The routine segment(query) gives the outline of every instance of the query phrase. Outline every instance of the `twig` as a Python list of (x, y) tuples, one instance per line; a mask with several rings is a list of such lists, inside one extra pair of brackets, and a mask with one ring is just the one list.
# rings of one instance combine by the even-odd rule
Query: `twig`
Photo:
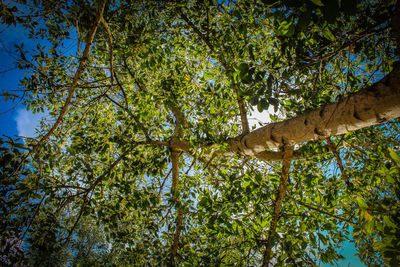
[[(243, 99), (239, 94), (239, 89), (237, 85), (235, 85), (235, 91), (238, 103), (242, 126), (242, 133), (245, 134), (249, 133), (249, 126), (247, 116), (247, 112), (246, 112), (244, 104)], [(214, 48), (212, 44), (210, 42), (207, 36), (202, 33), (188, 18), (181, 10), (181, 17), (205, 43), (211, 52), (214, 52)], [(225, 69), (227, 72), (230, 68), (226, 61), (222, 57), (218, 57), (218, 59)]]
[(41, 200), (36, 209), (34, 214), (26, 228), (22, 236), (21, 240), (23, 240), (27, 232), (29, 231), (30, 227), (38, 213), (42, 204), (46, 197), (46, 195), (44, 195)]
[(290, 196), (286, 196), (291, 199), (298, 204), (303, 206), (307, 208), (318, 212), (332, 217), (344, 222), (351, 224), (353, 224), (350, 220), (343, 218), (338, 215), (332, 214), (328, 212), (324, 211), (320, 209), (307, 204), (295, 199), (296, 198), (294, 198)]
[(335, 145), (332, 142), (329, 136), (326, 140), (328, 144), (329, 148), (333, 154), (339, 167), (343, 177), (345, 180), (347, 186), (350, 186), (350, 182), (342, 163), (342, 161), (339, 155)]

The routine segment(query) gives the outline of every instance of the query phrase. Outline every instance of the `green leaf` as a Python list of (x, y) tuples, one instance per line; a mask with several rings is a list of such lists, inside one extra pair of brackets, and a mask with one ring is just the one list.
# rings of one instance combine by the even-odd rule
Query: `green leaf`
[(392, 221), (392, 220), (389, 216), (385, 215), (383, 217), (384, 222), (390, 227), (395, 228), (395, 229), (399, 227)]
[(320, 1), (322, 0), (309, 0), (312, 2), (316, 5), (320, 6), (324, 6), (324, 4)]
[(242, 77), (248, 73), (249, 71), (249, 64), (248, 64), (244, 62), (242, 63), (238, 66), (238, 68), (239, 72), (241, 77)]
[(372, 234), (374, 232), (375, 220), (373, 219), (369, 221), (364, 225), (364, 228), (368, 234)]
[(361, 209), (367, 209), (368, 207), (367, 203), (360, 197), (357, 197), (356, 200), (357, 203)]
[(327, 26), (323, 28), (323, 34), (325, 38), (331, 41), (337, 40), (336, 39), (334, 35), (333, 35), (328, 26)]
[(278, 35), (280, 35), (290, 37), (294, 34), (295, 27), (293, 23), (293, 17), (291, 20), (287, 21), (283, 21), (279, 27), (278, 28)]
[(396, 163), (400, 164), (400, 157), (393, 149), (389, 147), (388, 149), (389, 151), (390, 156)]

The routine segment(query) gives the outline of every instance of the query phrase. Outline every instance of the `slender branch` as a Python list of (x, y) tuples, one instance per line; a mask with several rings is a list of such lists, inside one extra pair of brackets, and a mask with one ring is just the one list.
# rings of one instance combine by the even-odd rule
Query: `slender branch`
[(36, 209), (32, 217), (23, 234), (21, 240), (23, 240), (27, 232), (29, 231), (30, 227), (34, 220), (40, 210), (41, 206), (43, 203), (46, 197), (46, 195), (44, 195), (41, 200)]
[(207, 45), (211, 52), (215, 51), (213, 46), (210, 42), (207, 36), (202, 33), (188, 18), (182, 11), (181, 13), (181, 17), (193, 30), (204, 42)]
[(108, 24), (104, 18), (102, 14), (101, 17), (101, 21), (105, 28), (107, 32), (109, 43), (110, 62), (111, 83), (111, 86), (113, 86), (114, 82), (114, 76), (113, 59), (113, 40), (111, 31)]
[(55, 123), (47, 133), (42, 137), (38, 143), (34, 145), (31, 151), (22, 159), (21, 165), (30, 155), (35, 153), (40, 147), (53, 133), (58, 127), (61, 123), (71, 103), (74, 92), (78, 83), (79, 78), (83, 72), (85, 68), (85, 64), (88, 59), (89, 52), (97, 29), (104, 10), (105, 5), (106, 1), (104, 0), (99, 0), (98, 4), (98, 8), (96, 18), (91, 30), (90, 30), (82, 56), (79, 61), (79, 65), (69, 89), (67, 98), (65, 102)]
[(290, 196), (286, 196), (298, 204), (307, 208), (318, 212), (322, 214), (324, 214), (337, 219), (340, 221), (347, 222), (345, 223), (354, 224), (349, 220), (341, 217), (341, 216), (333, 214), (330, 213), (320, 209), (312, 206), (303, 202), (300, 201)]
[(122, 93), (126, 109), (129, 110), (129, 106), (127, 96), (125, 90), (119, 80), (117, 75), (115, 75), (115, 77), (117, 84), (120, 89)]
[[(388, 25), (378, 29), (373, 29), (367, 30), (360, 34), (358, 36), (351, 40), (343, 44), (337, 49), (333, 52), (324, 56), (321, 56), (322, 52), (314, 58), (318, 58), (316, 60), (308, 63), (304, 66), (311, 66), (325, 60), (329, 59), (333, 57), (342, 51), (352, 46), (361, 40), (379, 33), (384, 31), (388, 29)], [(326, 48), (321, 49), (326, 51)]]
[(242, 134), (246, 134), (250, 132), (246, 109), (245, 108), (243, 98), (244, 100), (244, 98), (240, 96), (238, 85), (235, 85), (235, 88), (236, 94), (239, 110), (241, 120), (242, 128)]
[(343, 177), (345, 180), (347, 186), (349, 187), (351, 184), (342, 163), (342, 161), (337, 150), (335, 145), (332, 142), (329, 136), (326, 140), (328, 144), (330, 150), (333, 154), (339, 167)]
[[(103, 180), (105, 176), (109, 174), (118, 163), (130, 152), (131, 152), (131, 150), (127, 150), (118, 157), (106, 170), (106, 171), (101, 174), (88, 189), (86, 194), (87, 194), (91, 191)], [(136, 148), (137, 144), (135, 144), (133, 148), (133, 149)]]
[(400, 14), (400, 3), (398, 0), (393, 14), (392, 17), (391, 25), (392, 29), (392, 34), (396, 42), (397, 57), (398, 56), (400, 55)]
[(66, 238), (64, 242), (64, 243), (68, 243), (79, 222), (82, 215), (86, 206), (88, 201), (87, 199), (87, 195), (86, 194), (83, 200), (83, 203), (82, 203), (80, 211), (77, 218), (74, 223), (74, 224), (71, 229), (70, 229)]
[(164, 178), (162, 184), (160, 186), (159, 195), (161, 195), (161, 193), (165, 184), (165, 183), (167, 179), (171, 173), (172, 171), (172, 167), (170, 170)]
[(177, 205), (177, 212), (176, 225), (175, 232), (171, 249), (170, 266), (174, 266), (175, 264), (175, 259), (177, 255), (177, 252), (179, 244), (179, 239), (182, 225), (183, 217), (183, 213), (181, 208), (179, 204), (178, 195), (179, 170), (179, 157), (180, 153), (176, 150), (172, 150), (171, 152), (172, 162), (172, 175), (173, 173), (172, 184), (173, 197), (176, 207)]
[(293, 148), (294, 147), (290, 146), (283, 147), (284, 156), (282, 164), (282, 172), (277, 194), (274, 205), (271, 222), (270, 228), (268, 233), (268, 237), (264, 252), (263, 267), (267, 267), (270, 261), (272, 246), (280, 213), (282, 207), (282, 203), (285, 196), (286, 189), (289, 176), (289, 171), (291, 162), (290, 158), (293, 153)]
[[(249, 133), (249, 126), (247, 117), (247, 113), (245, 108), (243, 99), (244, 98), (239, 95), (239, 89), (237, 85), (235, 85), (235, 91), (238, 103), (242, 126), (242, 133), (245, 134)], [(207, 46), (211, 52), (211, 53), (215, 51), (214, 47), (213, 46), (210, 42), (207, 36), (202, 33), (188, 18), (182, 11), (181, 13), (181, 17), (193, 30), (203, 41)], [(226, 71), (228, 71), (230, 67), (224, 59), (220, 57), (217, 58), (224, 67)]]
[[(133, 114), (131, 110), (126, 107), (123, 106), (119, 103), (113, 99), (107, 94), (104, 94), (104, 96), (108, 99), (114, 104), (116, 105), (123, 110), (125, 110), (134, 120), (142, 131), (148, 141), (150, 141), (152, 140), (149, 135), (146, 128), (144, 126), (139, 120), (136, 115)], [(118, 86), (119, 84), (119, 83), (117, 79), (116, 78)]]

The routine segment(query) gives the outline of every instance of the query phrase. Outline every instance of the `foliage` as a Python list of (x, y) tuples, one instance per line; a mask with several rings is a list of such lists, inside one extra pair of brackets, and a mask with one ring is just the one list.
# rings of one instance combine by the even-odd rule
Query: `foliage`
[[(1, 233), (12, 230), (26, 242), (26, 256), (32, 265), (157, 265), (168, 262), (178, 265), (260, 265), (266, 244), (273, 239), (272, 263), (279, 266), (294, 265), (317, 265), (320, 261), (333, 263), (341, 259), (340, 246), (352, 234), (360, 259), (367, 263), (398, 265), (399, 235), (399, 120), (330, 138), (338, 153), (324, 153), (328, 140), (318, 140), (298, 145), (305, 158), (293, 160), (276, 231), (270, 231), (275, 201), (283, 170), (279, 162), (266, 162), (253, 158), (218, 152), (226, 148), (228, 138), (243, 135), (243, 111), (273, 109), (278, 113), (270, 115), (273, 121), (291, 118), (341, 99), (377, 81), (392, 70), (396, 58), (390, 21), (396, 1), (350, 1), (322, 0), (296, 1), (107, 1), (99, 25), (95, 27), (102, 1), (35, 1), (31, 3), (1, 4), (1, 20), (3, 24), (24, 26), (30, 38), (42, 39), (36, 49), (30, 50), (16, 43), (17, 66), (27, 74), (20, 82), (24, 106), (34, 112), (47, 112), (49, 117), (41, 123), (38, 138), (2, 141), (0, 150), (2, 213)], [(171, 160), (171, 150), (176, 152), (175, 140), (188, 140), (191, 150), (179, 152), (179, 166)], [(178, 255), (171, 260), (171, 249), (178, 232)], [(175, 189), (173, 167), (179, 167), (179, 183)], [(80, 67), (84, 68), (75, 87), (72, 82)], [(97, 30), (93, 41), (87, 42), (92, 28)], [(51, 136), (38, 144), (50, 130)], [(346, 186), (344, 177), (349, 177), (351, 184)], [(83, 56), (85, 46), (89, 48), (87, 56)], [(60, 126), (52, 128), (55, 121), (60, 121)], [(343, 164), (344, 173), (337, 170)]]

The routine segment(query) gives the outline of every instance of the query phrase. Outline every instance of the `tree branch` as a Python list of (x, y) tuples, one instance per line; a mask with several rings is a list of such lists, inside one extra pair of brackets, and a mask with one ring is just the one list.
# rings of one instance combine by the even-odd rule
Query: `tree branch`
[(113, 59), (113, 40), (111, 31), (108, 24), (104, 18), (102, 14), (101, 15), (101, 21), (105, 28), (107, 32), (109, 43), (110, 64), (110, 66), (111, 82), (111, 86), (115, 85), (114, 84), (114, 76)]
[(89, 33), (84, 51), (79, 61), (79, 65), (69, 89), (67, 98), (65, 102), (55, 123), (47, 133), (42, 137), (38, 143), (34, 145), (31, 151), (26, 155), (22, 161), (23, 162), (28, 158), (30, 154), (34, 154), (40, 147), (53, 133), (58, 127), (61, 123), (68, 109), (75, 91), (79, 78), (83, 72), (85, 68), (85, 64), (87, 60), (94, 36), (99, 25), (99, 23), (103, 13), (106, 1), (104, 0), (98, 0), (98, 8), (95, 21)]
[(290, 197), (292, 196), (286, 196), (298, 204), (307, 208), (318, 212), (322, 214), (327, 215), (334, 218), (339, 219), (337, 220), (342, 221), (348, 223), (352, 225), (353, 224), (350, 220), (343, 218), (338, 215), (332, 214), (328, 212), (324, 211), (320, 209), (307, 204), (295, 199), (296, 198)]
[(235, 88), (237, 100), (238, 104), (242, 127), (242, 134), (246, 134), (250, 132), (249, 127), (248, 119), (247, 116), (247, 112), (244, 105), (243, 97), (240, 96), (239, 91), (238, 85), (235, 85)]
[(176, 151), (177, 150), (173, 150), (171, 151), (172, 163), (172, 172), (173, 176), (172, 181), (172, 185), (173, 197), (177, 211), (176, 225), (172, 246), (171, 251), (170, 262), (170, 266), (174, 266), (175, 264), (175, 259), (177, 255), (177, 252), (179, 244), (179, 239), (182, 225), (183, 217), (183, 213), (179, 203), (178, 194), (179, 171), (179, 158), (180, 152)]
[(396, 42), (397, 57), (398, 56), (400, 55), (400, 3), (398, 0), (393, 14), (392, 17), (391, 25), (392, 29), (392, 34)]
[(315, 110), (284, 121), (269, 124), (263, 127), (257, 129), (245, 135), (241, 135), (227, 140), (229, 146), (228, 150), (240, 154), (252, 157), (256, 157), (256, 155), (269, 149), (277, 148), (283, 145), (283, 140), (286, 140), (292, 144), (297, 144), (313, 140), (325, 139), (330, 136), (340, 135), (363, 128), (382, 123), (395, 118), (400, 117), (400, 66), (395, 66), (391, 73), (378, 82), (351, 95), (335, 103), (328, 104)]
[(181, 17), (193, 30), (204, 42), (207, 45), (211, 52), (214, 52), (214, 48), (212, 44), (210, 42), (208, 38), (189, 20), (185, 14), (181, 11)]
[(268, 237), (264, 252), (263, 267), (267, 267), (269, 263), (275, 234), (277, 225), (278, 222), (283, 200), (285, 196), (286, 189), (289, 176), (289, 171), (291, 162), (290, 158), (293, 153), (293, 148), (294, 147), (290, 146), (283, 147), (284, 156), (282, 164), (282, 172), (277, 194), (272, 215), (271, 223), (270, 228), (268, 233)]
[(345, 180), (346, 185), (349, 187), (351, 184), (342, 163), (342, 161), (337, 150), (335, 145), (332, 142), (329, 136), (326, 140), (328, 144), (330, 150), (333, 154), (339, 167), (343, 177)]

